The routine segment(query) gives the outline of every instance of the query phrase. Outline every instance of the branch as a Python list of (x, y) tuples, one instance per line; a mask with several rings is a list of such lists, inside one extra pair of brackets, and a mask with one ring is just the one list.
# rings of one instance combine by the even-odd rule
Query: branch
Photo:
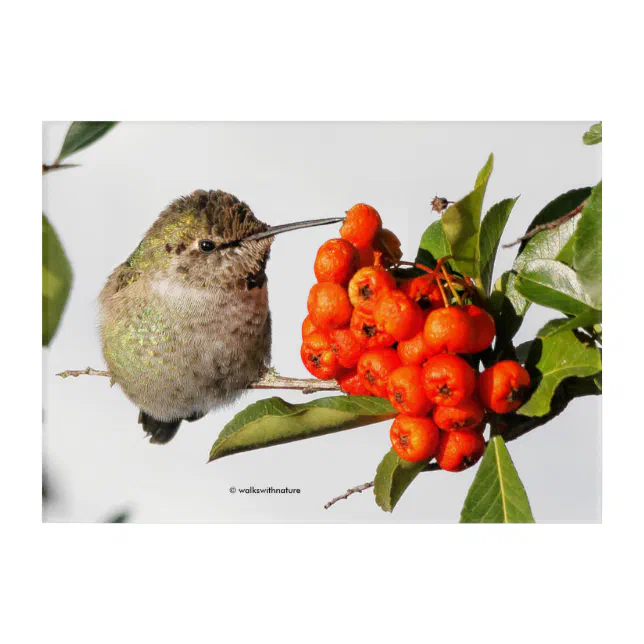
[(42, 163), (42, 173), (43, 175), (49, 172), (59, 170), (65, 169), (69, 168), (80, 167), (79, 164), (60, 163), (56, 162), (50, 165)]
[[(375, 481), (371, 481), (371, 482), (360, 485), (353, 488), (348, 489), (346, 493), (334, 498), (330, 501), (325, 504), (324, 508), (328, 509), (338, 501), (341, 500), (346, 499), (355, 493), (359, 493), (374, 486)], [(422, 471), (435, 471), (441, 469), (436, 462), (432, 462), (427, 465)]]
[(586, 202), (584, 201), (572, 211), (563, 216), (548, 223), (537, 225), (523, 236), (508, 244), (504, 244), (502, 248), (509, 248), (524, 241), (527, 241), (538, 233), (544, 230), (551, 230), (555, 229), (581, 212), (584, 207)]
[[(256, 382), (248, 386), (248, 389), (275, 389), (298, 390), (305, 394), (309, 394), (324, 391), (339, 391), (340, 387), (336, 380), (331, 380), (323, 381), (315, 379), (301, 379), (282, 377), (275, 370), (271, 368)], [(55, 374), (61, 378), (76, 377), (83, 375), (110, 377), (110, 372), (98, 370), (88, 367), (86, 369), (80, 370), (68, 370)]]
[(77, 377), (83, 375), (98, 376), (109, 377), (109, 372), (107, 371), (96, 370), (88, 366), (85, 370), (69, 370), (58, 373), (55, 375), (62, 378), (73, 377)]
[(366, 490), (374, 486), (375, 480), (367, 483), (362, 484), (353, 488), (348, 489), (346, 493), (334, 498), (330, 501), (325, 504), (324, 509), (328, 509), (337, 502), (341, 500), (346, 499), (350, 496), (355, 493), (362, 493), (362, 491)]

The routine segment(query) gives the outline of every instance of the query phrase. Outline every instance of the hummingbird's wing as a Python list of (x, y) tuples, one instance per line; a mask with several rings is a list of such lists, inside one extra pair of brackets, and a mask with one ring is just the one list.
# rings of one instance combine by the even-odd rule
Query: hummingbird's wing
[(140, 278), (141, 273), (130, 266), (128, 262), (125, 262), (116, 267), (109, 277), (100, 295), (101, 302), (114, 295), (136, 281)]

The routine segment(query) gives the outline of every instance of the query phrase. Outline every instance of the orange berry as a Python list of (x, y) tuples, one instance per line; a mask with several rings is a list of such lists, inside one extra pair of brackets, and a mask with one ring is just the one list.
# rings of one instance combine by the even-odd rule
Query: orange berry
[(370, 246), (377, 234), (382, 229), (382, 223), (379, 213), (373, 208), (365, 204), (355, 204), (346, 214), (346, 218), (340, 230), (341, 237), (360, 249)]
[(331, 341), (331, 348), (337, 356), (338, 361), (342, 367), (349, 368), (354, 368), (362, 352), (362, 347), (360, 341), (355, 336), (349, 328), (333, 329), (328, 333)]
[(437, 405), (441, 405), (453, 407), (459, 404), (473, 394), (476, 386), (476, 375), (474, 369), (463, 359), (453, 354), (440, 354), (428, 359), (423, 368), (423, 384), (426, 394), (430, 401)]
[(373, 313), (374, 304), (378, 297), (396, 287), (395, 279), (381, 266), (375, 265), (364, 267), (358, 270), (349, 282), (348, 289), (349, 297), (353, 306), (365, 313)]
[(429, 356), (425, 344), (423, 332), (421, 331), (410, 339), (399, 342), (396, 349), (399, 357), (403, 365), (415, 365), (422, 366)]
[(374, 303), (374, 319), (379, 328), (391, 334), (398, 341), (408, 340), (422, 330), (424, 318), (421, 308), (400, 290), (392, 290), (384, 294)]
[(359, 375), (366, 389), (373, 395), (383, 397), (387, 397), (387, 388), (389, 377), (394, 370), (400, 366), (400, 362), (394, 349), (383, 348), (385, 349), (374, 349), (366, 352), (358, 359), (357, 370)]
[(304, 339), (301, 349), (301, 358), (304, 365), (309, 372), (318, 379), (327, 380), (334, 378), (341, 370), (341, 366), (336, 355), (331, 348), (331, 343), (329, 337), (325, 334), (319, 332), (310, 334)]
[(350, 395), (356, 395), (367, 396), (371, 394), (365, 387), (356, 369), (351, 369), (338, 376), (338, 382), (342, 391)]
[(368, 349), (383, 347), (391, 347), (396, 341), (394, 337), (382, 330), (378, 329), (374, 319), (371, 315), (363, 313), (357, 309), (354, 309), (351, 320), (350, 325), (351, 330), (360, 343), (363, 348)]
[(474, 326), (474, 340), (470, 349), (469, 353), (478, 353), (488, 348), (492, 343), (496, 332), (494, 319), (486, 310), (474, 305), (466, 305), (465, 312), (469, 315)]
[(314, 325), (309, 315), (304, 320), (302, 324), (302, 339), (309, 335), (318, 331), (318, 330)]
[(469, 315), (460, 307), (453, 306), (440, 308), (430, 312), (425, 322), (424, 329), (424, 337), (429, 351), (436, 354), (445, 351), (455, 353), (470, 353), (475, 335), (475, 328)]
[(424, 310), (439, 308), (444, 306), (440, 290), (435, 281), (433, 276), (427, 274), (403, 282), (401, 286), (401, 290)]
[(452, 472), (459, 472), (475, 464), (481, 457), (485, 450), (485, 441), (481, 433), (472, 429), (463, 429), (444, 432), (441, 430), (439, 444), (436, 453), (436, 460), (441, 469)]
[(347, 325), (351, 321), (352, 307), (346, 289), (339, 285), (331, 282), (321, 282), (313, 286), (310, 291), (307, 304), (309, 316), (314, 325), (320, 330), (325, 331)]
[(481, 402), (475, 395), (464, 400), (457, 405), (451, 407), (440, 405), (436, 406), (433, 412), (433, 417), (434, 421), (439, 428), (446, 431), (467, 428), (475, 429), (477, 426), (481, 425), (485, 415), (485, 410)]
[(428, 414), (432, 406), (425, 393), (422, 382), (422, 375), (421, 368), (417, 366), (408, 365), (399, 367), (391, 373), (388, 383), (388, 397), (391, 403), (399, 412), (416, 416), (424, 416)]
[(325, 242), (318, 250), (314, 264), (314, 271), (318, 282), (333, 282), (341, 285), (346, 286), (353, 275), (358, 270), (359, 264), (359, 255), (357, 249), (350, 243), (343, 239), (332, 239)]
[(359, 267), (361, 268), (375, 264), (375, 255), (374, 250), (371, 246), (365, 247), (367, 248), (358, 249), (359, 259)]
[(431, 459), (437, 451), (439, 443), (439, 430), (430, 418), (401, 414), (394, 421), (390, 430), (390, 438), (393, 448), (402, 459), (412, 462), (417, 462)]
[(520, 407), (530, 386), (530, 376), (526, 369), (514, 361), (507, 360), (498, 362), (487, 369), (479, 376), (479, 391), (482, 402), (489, 409), (497, 413), (502, 414), (516, 410)]
[(373, 248), (382, 253), (381, 259), (383, 266), (390, 267), (398, 263), (402, 257), (401, 243), (398, 237), (389, 229), (382, 229), (377, 234), (374, 240)]

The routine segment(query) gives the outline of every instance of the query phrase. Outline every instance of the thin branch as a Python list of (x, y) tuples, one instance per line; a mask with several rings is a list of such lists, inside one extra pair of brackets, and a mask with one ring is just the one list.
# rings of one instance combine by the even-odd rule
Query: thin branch
[(60, 163), (56, 162), (50, 165), (42, 163), (42, 173), (43, 175), (49, 172), (59, 170), (65, 169), (69, 168), (80, 167), (79, 164)]
[(339, 391), (340, 387), (336, 380), (301, 379), (282, 377), (273, 369), (269, 369), (258, 381), (249, 385), (248, 389), (275, 389), (298, 390), (305, 394), (309, 394), (324, 391)]
[[(298, 390), (305, 394), (309, 394), (324, 391), (339, 391), (340, 387), (336, 380), (331, 380), (324, 381), (315, 379), (301, 379), (282, 377), (273, 369), (269, 369), (258, 381), (249, 385), (248, 389), (275, 389)], [(109, 371), (96, 370), (88, 366), (85, 370), (68, 370), (55, 374), (61, 378), (76, 377), (83, 375), (110, 377)]]
[(58, 373), (55, 375), (62, 378), (73, 377), (77, 377), (82, 375), (97, 376), (109, 377), (110, 375), (108, 371), (97, 370), (90, 367), (85, 368), (87, 369), (79, 370), (69, 370)]
[[(346, 499), (350, 496), (356, 493), (361, 493), (361, 492), (374, 486), (375, 481), (371, 481), (371, 482), (360, 485), (353, 488), (348, 489), (346, 493), (337, 497), (333, 498), (332, 500), (325, 504), (324, 508), (328, 509), (338, 501), (341, 500)], [(422, 471), (435, 471), (441, 469), (436, 462), (432, 462), (427, 465)]]
[(341, 500), (346, 499), (350, 496), (355, 493), (361, 493), (366, 490), (374, 486), (375, 480), (367, 483), (362, 484), (353, 488), (348, 489), (346, 493), (334, 498), (330, 501), (325, 504), (324, 508), (328, 509), (337, 502)]
[(530, 239), (538, 233), (544, 230), (551, 230), (555, 229), (581, 212), (584, 207), (586, 202), (584, 201), (577, 207), (574, 210), (559, 218), (547, 223), (538, 225), (529, 231), (523, 236), (508, 244), (504, 244), (502, 248), (509, 248)]

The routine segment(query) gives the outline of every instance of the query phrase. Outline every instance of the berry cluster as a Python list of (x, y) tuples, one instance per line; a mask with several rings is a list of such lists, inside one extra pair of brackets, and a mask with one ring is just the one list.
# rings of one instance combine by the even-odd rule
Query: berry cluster
[(340, 238), (327, 241), (319, 249), (313, 266), (317, 280), (308, 297), (308, 315), (303, 323), (301, 357), (306, 368), (315, 377), (325, 380), (336, 378), (343, 392), (352, 395), (373, 395), (387, 398), (399, 413), (391, 426), (390, 436), (393, 447), (400, 457), (411, 462), (427, 461), (435, 457), (439, 466), (447, 471), (460, 471), (476, 463), (483, 453), (486, 409), (501, 414), (518, 409), (531, 382), (527, 371), (515, 361), (500, 361), (478, 375), (472, 365), (479, 362), (470, 357), (490, 347), (495, 335), (494, 318), (483, 309), (468, 302), (473, 292), (471, 282), (449, 273), (442, 258), (433, 270), (417, 264), (425, 274), (409, 279), (395, 279), (391, 269), (402, 264), (399, 239), (384, 228), (376, 210), (366, 204), (358, 204), (349, 210), (340, 231)]

